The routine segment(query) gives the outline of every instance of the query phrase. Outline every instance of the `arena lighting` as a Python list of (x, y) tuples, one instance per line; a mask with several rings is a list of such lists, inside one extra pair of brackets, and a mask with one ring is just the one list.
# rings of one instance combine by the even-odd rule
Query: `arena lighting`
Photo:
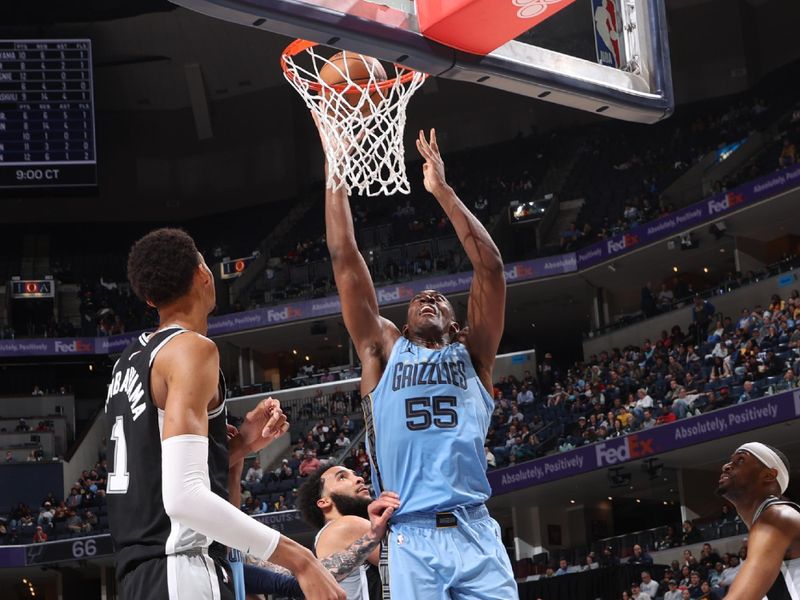
[(642, 471), (648, 474), (651, 481), (660, 478), (663, 470), (664, 465), (661, 461), (656, 458), (651, 458), (643, 461), (642, 467)]
[(608, 469), (608, 478), (611, 484), (611, 489), (628, 486), (631, 482), (632, 476), (630, 472), (625, 471), (623, 467), (613, 467)]

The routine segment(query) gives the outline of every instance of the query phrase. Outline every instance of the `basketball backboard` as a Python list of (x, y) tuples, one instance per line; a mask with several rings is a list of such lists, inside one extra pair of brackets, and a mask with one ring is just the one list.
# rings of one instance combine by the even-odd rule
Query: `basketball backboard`
[(295, 38), (301, 38), (329, 46), (361, 53), (416, 69), (436, 77), (476, 83), (620, 119), (651, 124), (670, 115), (674, 106), (664, 0), (490, 0), (496, 6), (506, 3), (520, 16), (552, 10), (552, 17), (484, 55), (467, 52), (434, 40), (421, 30), (419, 8), (423, 3), (443, 5), (439, 0), (170, 0), (178, 5), (217, 18)]

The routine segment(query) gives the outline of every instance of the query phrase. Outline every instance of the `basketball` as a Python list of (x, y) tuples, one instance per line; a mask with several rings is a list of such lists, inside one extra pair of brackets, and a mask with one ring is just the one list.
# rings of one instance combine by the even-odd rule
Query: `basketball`
[[(360, 85), (368, 84), (371, 79), (375, 82), (383, 82), (387, 80), (387, 75), (385, 69), (377, 59), (352, 52), (339, 52), (331, 57), (319, 71), (320, 80), (331, 87), (344, 85), (350, 82)], [(363, 93), (359, 90), (343, 93), (345, 98), (351, 106), (357, 106)], [(372, 103), (376, 104), (380, 102), (382, 97), (380, 91), (376, 91), (371, 94)], [(362, 108), (362, 113), (372, 113), (372, 106), (366, 102)]]

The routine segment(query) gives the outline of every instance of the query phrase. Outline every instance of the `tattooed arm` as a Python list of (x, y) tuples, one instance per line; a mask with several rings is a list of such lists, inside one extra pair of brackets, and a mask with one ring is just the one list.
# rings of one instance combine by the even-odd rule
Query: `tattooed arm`
[(322, 564), (334, 577), (337, 581), (341, 581), (346, 577), (355, 569), (368, 560), (373, 561), (371, 556), (379, 547), (382, 537), (376, 537), (372, 532), (368, 532), (357, 539), (353, 542), (345, 549), (320, 559)]
[(384, 492), (381, 497), (370, 504), (369, 509), (370, 521), (354, 516), (343, 516), (324, 529), (317, 544), (317, 555), (325, 568), (329, 570), (337, 581), (341, 581), (355, 569), (368, 560), (373, 564), (378, 565), (380, 553), (380, 543), (384, 537), (392, 514), (399, 505), (398, 496), (391, 492)]

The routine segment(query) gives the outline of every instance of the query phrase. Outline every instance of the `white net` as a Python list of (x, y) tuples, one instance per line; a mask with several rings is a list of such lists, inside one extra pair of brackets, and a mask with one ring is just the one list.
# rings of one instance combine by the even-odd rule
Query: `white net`
[[(411, 192), (406, 174), (403, 141), (407, 105), (412, 95), (425, 81), (426, 75), (397, 65), (392, 66), (393, 72), (386, 73), (380, 63), (355, 53), (343, 52), (327, 59), (318, 52), (315, 44), (299, 40), (287, 48), (282, 58), (285, 77), (300, 95), (317, 120), (322, 138), (328, 166), (328, 186), (337, 190), (344, 186), (348, 194), (372, 196)], [(333, 85), (326, 82), (320, 74), (324, 70), (327, 81), (336, 80), (342, 82)]]

